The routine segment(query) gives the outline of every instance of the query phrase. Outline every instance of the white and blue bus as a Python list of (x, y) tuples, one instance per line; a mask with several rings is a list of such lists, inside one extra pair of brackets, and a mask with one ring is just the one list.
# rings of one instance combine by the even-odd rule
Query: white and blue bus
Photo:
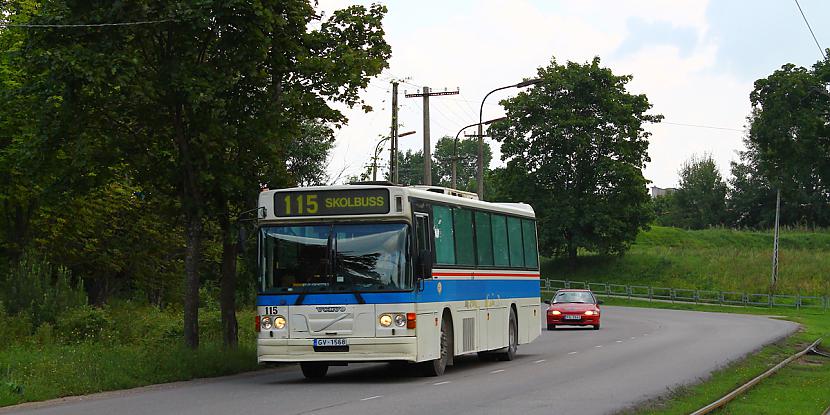
[(477, 353), (484, 358), (514, 359), (518, 345), (530, 342), (540, 335), (540, 276), (534, 211), (528, 204), (480, 202), (474, 194), (438, 187), (363, 184), (353, 185), (297, 188), (265, 191), (260, 194), (258, 227), (259, 287), (257, 302), (258, 362), (299, 362), (304, 376), (313, 379), (325, 376), (329, 366), (360, 362), (401, 361), (418, 363), (427, 375), (440, 376), (456, 356)]

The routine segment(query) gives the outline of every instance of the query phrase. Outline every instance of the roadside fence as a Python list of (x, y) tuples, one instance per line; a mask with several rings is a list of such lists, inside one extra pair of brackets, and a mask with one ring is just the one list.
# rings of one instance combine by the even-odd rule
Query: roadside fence
[(700, 290), (650, 286), (630, 285), (577, 281), (546, 279), (541, 279), (541, 291), (554, 291), (560, 289), (589, 289), (598, 295), (634, 299), (647, 299), (651, 301), (685, 302), (700, 304), (763, 307), (782, 307), (798, 309), (814, 309), (826, 311), (830, 308), (830, 297), (824, 296), (810, 296), (798, 294), (764, 294), (729, 291)]

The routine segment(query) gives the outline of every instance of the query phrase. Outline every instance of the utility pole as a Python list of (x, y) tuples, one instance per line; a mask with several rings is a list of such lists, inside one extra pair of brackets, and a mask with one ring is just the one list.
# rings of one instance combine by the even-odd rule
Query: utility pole
[(779, 229), (780, 207), (780, 199), (781, 195), (780, 186), (777, 191), (776, 206), (776, 212), (774, 230), (774, 245), (772, 265), (771, 288), (772, 293), (774, 294), (777, 286), (779, 258)]
[(397, 158), (398, 152), (398, 89), (399, 81), (392, 81), (392, 116), (390, 136), (390, 161), (389, 180), (393, 183), (398, 184), (398, 162)]
[(423, 102), (423, 162), (424, 174), (423, 179), (424, 185), (431, 186), (431, 154), (430, 131), (429, 97), (430, 88), (424, 85), (422, 94)]
[(422, 97), (423, 101), (423, 143), (424, 147), (423, 151), (424, 165), (424, 174), (423, 185), (432, 185), (431, 178), (431, 154), (430, 131), (429, 100), (429, 96), (435, 96), (456, 95), (460, 93), (459, 90), (454, 91), (430, 92), (430, 87), (424, 86), (421, 94), (405, 94), (405, 97), (409, 98), (416, 97)]

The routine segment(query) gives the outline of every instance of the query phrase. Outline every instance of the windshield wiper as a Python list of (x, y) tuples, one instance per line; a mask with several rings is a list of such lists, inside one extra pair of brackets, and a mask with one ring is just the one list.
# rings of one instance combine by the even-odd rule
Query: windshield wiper
[[(359, 305), (360, 304), (366, 304), (366, 303), (360, 292), (357, 288), (357, 285), (354, 283), (353, 278), (349, 277), (350, 281), (349, 281), (352, 286), (351, 292), (355, 297)], [(338, 241), (336, 237), (334, 239), (334, 270), (333, 270), (335, 277), (339, 271), (338, 260), (337, 251), (338, 253)]]
[[(326, 250), (325, 267), (324, 271), (327, 277), (328, 277), (331, 285), (332, 271), (332, 263), (334, 256), (332, 247), (333, 233), (330, 226), (330, 231), (327, 240)], [(301, 305), (305, 297), (309, 290), (310, 284), (306, 283), (302, 291), (297, 298), (294, 305)]]

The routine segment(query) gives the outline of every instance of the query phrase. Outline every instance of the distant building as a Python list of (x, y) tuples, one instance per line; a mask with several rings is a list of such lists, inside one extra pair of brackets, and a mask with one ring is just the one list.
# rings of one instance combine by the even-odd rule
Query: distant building
[(650, 193), (652, 198), (655, 198), (659, 196), (664, 196), (674, 192), (678, 189), (674, 188), (660, 188), (655, 186), (651, 186), (650, 189)]

